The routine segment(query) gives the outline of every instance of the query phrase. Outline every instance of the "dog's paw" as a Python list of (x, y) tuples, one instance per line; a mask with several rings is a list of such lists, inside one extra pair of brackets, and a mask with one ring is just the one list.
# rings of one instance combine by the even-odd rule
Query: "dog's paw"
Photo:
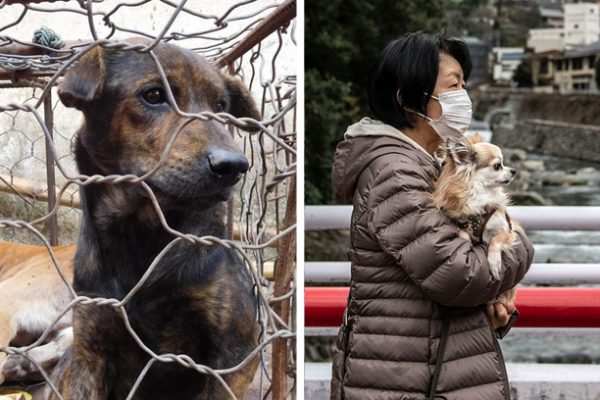
[(492, 275), (495, 280), (499, 280), (500, 276), (501, 262), (501, 252), (499, 251), (489, 251), (487, 259), (488, 259), (489, 268)]
[(3, 375), (6, 381), (18, 381), (23, 380), (32, 374), (36, 369), (34, 365), (26, 358), (22, 356), (18, 355), (10, 355), (6, 360), (2, 366), (0, 373), (0, 375)]
[(460, 237), (470, 242), (471, 238), (469, 234), (466, 230), (460, 229), (458, 233)]

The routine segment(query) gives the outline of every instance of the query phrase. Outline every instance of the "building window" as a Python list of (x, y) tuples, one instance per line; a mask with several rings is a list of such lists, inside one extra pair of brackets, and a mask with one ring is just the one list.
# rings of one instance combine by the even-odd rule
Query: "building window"
[(540, 73), (543, 74), (547, 74), (548, 72), (548, 60), (546, 59), (542, 59), (540, 65)]
[(572, 69), (575, 70), (581, 70), (583, 67), (583, 58), (581, 57), (577, 57), (572, 60), (573, 64), (572, 65)]
[(556, 63), (556, 67), (558, 71), (562, 71), (563, 69), (563, 60), (557, 60)]
[(588, 57), (588, 67), (590, 68), (594, 68), (595, 60), (595, 56), (593, 55)]

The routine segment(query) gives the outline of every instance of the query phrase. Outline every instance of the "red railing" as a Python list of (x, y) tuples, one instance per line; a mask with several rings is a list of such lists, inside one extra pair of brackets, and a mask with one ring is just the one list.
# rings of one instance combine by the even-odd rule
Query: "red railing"
[[(523, 327), (600, 327), (600, 288), (564, 288), (549, 287), (545, 288), (519, 288), (516, 300), (516, 305), (520, 313), (516, 326)], [(305, 291), (305, 326), (310, 327), (334, 327), (340, 325), (346, 304), (349, 288), (345, 287), (307, 287)]]

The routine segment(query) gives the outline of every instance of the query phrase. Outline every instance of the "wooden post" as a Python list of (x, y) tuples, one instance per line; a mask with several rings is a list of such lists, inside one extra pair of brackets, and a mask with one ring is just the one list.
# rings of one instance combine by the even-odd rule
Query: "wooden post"
[[(275, 271), (274, 296), (277, 297), (284, 295), (290, 290), (290, 285), (293, 279), (295, 270), (296, 250), (296, 232), (292, 232), (280, 240), (280, 244), (278, 248), (278, 255), (275, 264)], [(288, 343), (287, 339), (278, 339), (273, 343), (272, 368), (272, 396), (273, 400), (284, 400), (288, 389), (287, 381)], [(296, 223), (296, 176), (290, 178), (289, 183), (289, 188), (286, 205), (286, 210), (284, 218), (284, 229)], [(290, 321), (290, 299), (273, 304), (273, 309), (285, 323)]]

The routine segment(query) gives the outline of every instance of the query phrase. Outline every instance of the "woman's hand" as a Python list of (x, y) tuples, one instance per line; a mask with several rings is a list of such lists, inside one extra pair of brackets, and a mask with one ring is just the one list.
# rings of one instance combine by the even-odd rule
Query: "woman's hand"
[(503, 303), (497, 302), (499, 303), (488, 304), (486, 307), (486, 314), (494, 330), (501, 328), (507, 325), (509, 321), (511, 316), (516, 309), (514, 302)]

